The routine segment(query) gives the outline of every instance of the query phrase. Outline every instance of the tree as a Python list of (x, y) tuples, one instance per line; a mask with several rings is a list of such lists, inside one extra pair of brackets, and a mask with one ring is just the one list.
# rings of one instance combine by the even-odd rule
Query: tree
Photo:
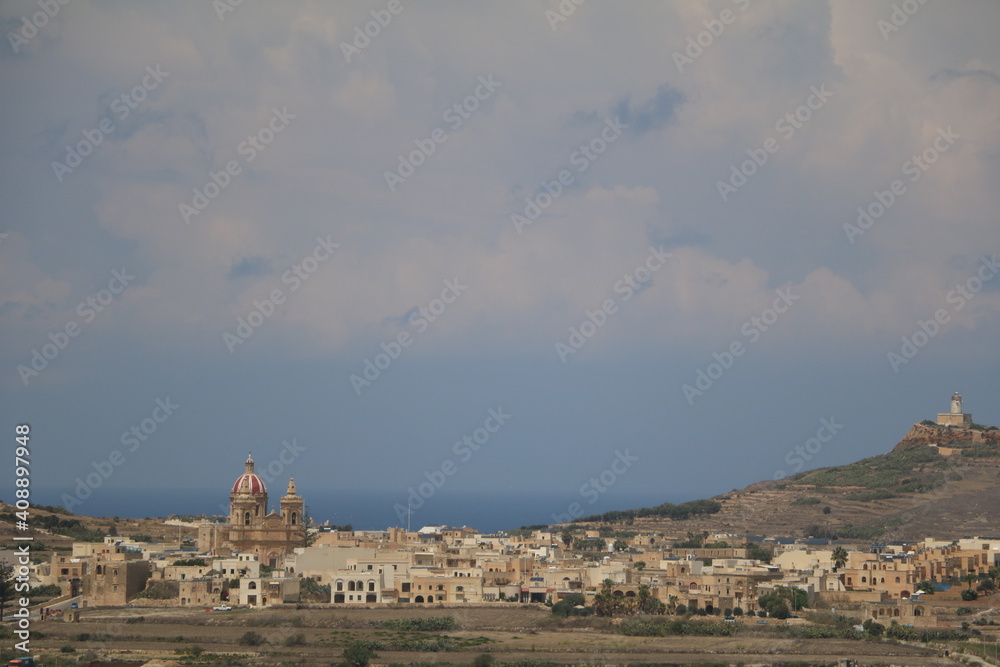
[(770, 562), (773, 556), (773, 551), (765, 547), (754, 542), (748, 542), (746, 546), (747, 558), (754, 560), (758, 560), (762, 562)]
[(562, 542), (564, 543), (566, 549), (568, 550), (572, 549), (573, 539), (572, 533), (568, 530), (564, 530), (561, 535)]
[(968, 589), (971, 590), (972, 585), (977, 579), (976, 574), (968, 573), (962, 577), (962, 580), (968, 583)]
[(571, 615), (587, 615), (592, 611), (588, 609), (582, 610), (575, 609), (580, 605), (585, 605), (586, 599), (584, 595), (579, 593), (572, 593), (553, 605), (552, 610), (553, 615), (563, 617), (567, 617)]
[(787, 605), (783, 600), (775, 605), (769, 610), (769, 614), (773, 617), (779, 619), (786, 619), (791, 615)]
[(666, 607), (663, 602), (655, 598), (651, 594), (650, 587), (643, 583), (638, 590), (637, 607), (636, 611), (641, 614), (652, 614), (661, 615), (665, 613)]
[(619, 552), (628, 550), (629, 546), (627, 542), (620, 539), (616, 539), (613, 544), (613, 551)]
[(924, 580), (917, 585), (916, 590), (928, 594), (934, 594), (934, 589), (933, 585), (929, 580)]
[(3, 608), (7, 601), (13, 599), (14, 595), (14, 566), (9, 564), (0, 564), (0, 621), (3, 621)]
[(849, 559), (849, 553), (842, 547), (837, 546), (832, 553), (832, 558), (834, 565), (834, 569), (835, 571), (844, 567)]
[(642, 571), (647, 565), (645, 561), (638, 561), (634, 563), (634, 565), (637, 570)]

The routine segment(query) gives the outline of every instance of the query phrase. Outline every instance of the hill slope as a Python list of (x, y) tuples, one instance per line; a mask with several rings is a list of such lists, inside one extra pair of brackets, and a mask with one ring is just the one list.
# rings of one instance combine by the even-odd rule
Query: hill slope
[(629, 530), (649, 529), (670, 534), (707, 531), (740, 534), (802, 536), (835, 536), (860, 540), (914, 540), (930, 537), (950, 539), (966, 536), (1000, 536), (1000, 429), (977, 426), (970, 429), (940, 427), (928, 421), (915, 425), (890, 452), (846, 465), (803, 472), (779, 482), (764, 481), (711, 499), (721, 504), (718, 513), (694, 515), (684, 520), (635, 516)]

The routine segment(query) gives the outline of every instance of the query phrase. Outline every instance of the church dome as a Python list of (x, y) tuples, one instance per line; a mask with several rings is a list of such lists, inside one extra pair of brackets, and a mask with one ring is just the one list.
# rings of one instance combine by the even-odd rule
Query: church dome
[(262, 479), (254, 473), (254, 463), (252, 458), (248, 453), (248, 457), (245, 463), (245, 472), (237, 478), (232, 488), (232, 493), (266, 493), (266, 488)]

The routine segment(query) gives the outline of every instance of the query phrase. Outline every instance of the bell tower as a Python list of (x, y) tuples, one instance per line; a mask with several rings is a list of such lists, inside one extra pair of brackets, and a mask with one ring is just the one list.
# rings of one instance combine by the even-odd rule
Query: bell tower
[(286, 493), (280, 500), (280, 515), (285, 526), (290, 527), (300, 527), (303, 523), (303, 498), (296, 493), (294, 478), (290, 478)]

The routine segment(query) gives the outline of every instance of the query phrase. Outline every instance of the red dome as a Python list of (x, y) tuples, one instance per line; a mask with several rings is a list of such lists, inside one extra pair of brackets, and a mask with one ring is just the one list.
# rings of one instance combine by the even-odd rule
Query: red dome
[(245, 463), (245, 472), (237, 479), (232, 488), (232, 493), (266, 493), (266, 488), (262, 479), (254, 473), (254, 463), (252, 458), (248, 453), (248, 457)]
[(266, 490), (263, 480), (255, 474), (247, 474), (245, 473), (238, 478), (234, 484), (232, 489), (232, 493), (243, 493), (247, 492), (254, 493), (264, 493)]

